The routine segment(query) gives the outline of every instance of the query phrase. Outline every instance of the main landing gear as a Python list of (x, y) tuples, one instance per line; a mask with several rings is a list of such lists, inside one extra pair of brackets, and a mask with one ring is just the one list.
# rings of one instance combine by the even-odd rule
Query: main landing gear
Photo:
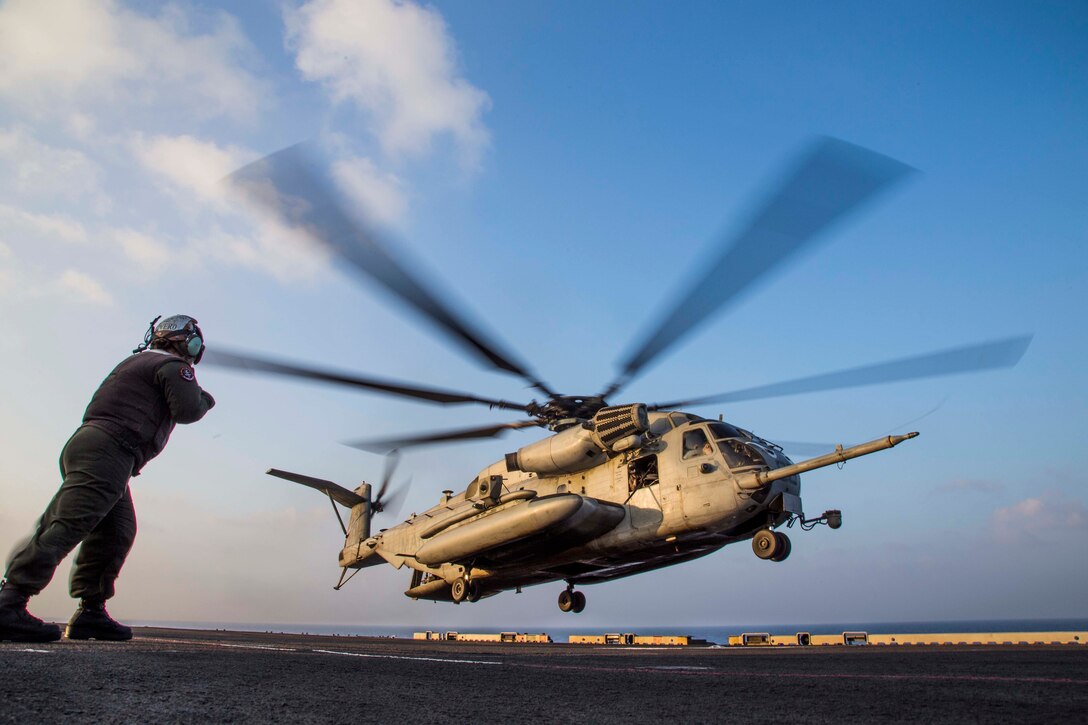
[(478, 582), (463, 577), (455, 580), (451, 586), (451, 596), (455, 604), (459, 604), (463, 601), (474, 602), (478, 601), (481, 597), (481, 591)]
[(586, 598), (584, 593), (574, 590), (573, 585), (569, 584), (567, 588), (561, 592), (558, 598), (558, 605), (561, 611), (579, 613), (583, 611), (586, 605)]
[(752, 540), (752, 548), (757, 557), (762, 559), (780, 562), (788, 558), (792, 548), (790, 540), (786, 534), (772, 531), (768, 529), (762, 529), (755, 534)]

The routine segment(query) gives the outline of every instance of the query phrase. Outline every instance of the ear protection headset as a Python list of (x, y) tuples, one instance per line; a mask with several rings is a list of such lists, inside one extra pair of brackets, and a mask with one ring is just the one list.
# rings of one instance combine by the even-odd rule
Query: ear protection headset
[(193, 365), (200, 363), (204, 350), (204, 346), (202, 332), (193, 319), (191, 329), (185, 339), (179, 343), (179, 347), (186, 352), (189, 357), (193, 358)]
[(160, 322), (161, 316), (156, 317), (150, 324), (148, 330), (145, 334), (143, 343), (135, 349), (133, 353), (141, 352), (151, 346), (157, 341), (173, 345), (178, 352), (193, 360), (193, 364), (199, 364), (205, 349), (202, 333), (195, 319), (184, 315), (174, 315)]

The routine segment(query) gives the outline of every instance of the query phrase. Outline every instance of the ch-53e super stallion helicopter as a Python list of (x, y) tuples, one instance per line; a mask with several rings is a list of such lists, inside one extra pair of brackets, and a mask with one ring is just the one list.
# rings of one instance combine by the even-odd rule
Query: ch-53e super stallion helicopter
[(728, 544), (749, 540), (759, 558), (781, 563), (790, 555), (791, 542), (781, 527), (841, 526), (841, 512), (834, 510), (806, 519), (800, 495), (800, 473), (892, 447), (918, 434), (888, 436), (794, 464), (776, 444), (723, 420), (707, 420), (682, 408), (1012, 366), (1023, 356), (1031, 337), (1021, 336), (726, 393), (654, 404), (616, 400), (623, 386), (691, 329), (777, 269), (836, 222), (911, 172), (900, 162), (843, 141), (823, 137), (813, 142), (739, 232), (725, 240), (701, 266), (705, 271), (623, 361), (620, 375), (595, 395), (564, 395), (556, 392), (489, 339), (420, 281), (373, 228), (347, 211), (303, 146), (290, 147), (235, 172), (227, 180), (248, 201), (332, 252), (353, 271), (375, 282), (490, 366), (521, 377), (545, 399), (519, 403), (448, 390), (330, 371), (241, 353), (208, 349), (206, 362), (251, 371), (299, 377), (448, 405), (471, 403), (528, 414), (528, 420), (353, 445), (368, 450), (391, 452), (415, 445), (492, 437), (517, 428), (542, 427), (552, 435), (521, 447), (482, 469), (459, 494), (446, 489), (434, 507), (374, 533), (371, 519), (386, 508), (390, 470), (376, 494), (367, 482), (352, 490), (323, 479), (272, 469), (270, 474), (314, 488), (351, 511), (339, 560), (342, 586), (346, 572), (384, 563), (413, 570), (407, 597), (461, 603), (534, 584), (564, 580), (558, 603), (562, 611), (582, 612), (587, 599), (574, 587), (632, 575), (704, 556)]

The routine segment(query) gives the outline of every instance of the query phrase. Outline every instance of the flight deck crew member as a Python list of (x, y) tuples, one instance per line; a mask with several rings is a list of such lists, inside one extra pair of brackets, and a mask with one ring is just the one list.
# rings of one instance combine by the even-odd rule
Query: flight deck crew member
[(90, 400), (81, 425), (64, 446), (59, 460), (63, 483), (38, 522), (34, 534), (11, 554), (0, 590), (0, 640), (28, 642), (53, 642), (62, 636), (58, 625), (44, 623), (26, 610), (27, 601), (47, 586), (60, 562), (82, 541), (71, 573), (70, 594), (81, 601), (66, 630), (68, 639), (129, 640), (132, 629), (113, 620), (105, 610), (105, 602), (114, 595), (114, 584), (136, 535), (136, 519), (128, 483), (150, 459), (161, 453), (176, 423), (196, 423), (216, 402), (196, 381), (193, 368), (203, 356), (205, 341), (195, 319), (180, 314), (152, 322), (142, 344), (107, 376)]

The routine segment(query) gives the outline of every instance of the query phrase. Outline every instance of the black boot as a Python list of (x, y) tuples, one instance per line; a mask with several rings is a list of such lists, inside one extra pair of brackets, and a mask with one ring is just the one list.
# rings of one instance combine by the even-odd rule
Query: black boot
[(67, 626), (66, 637), (71, 640), (126, 641), (132, 639), (132, 629), (119, 623), (110, 617), (105, 608), (104, 602), (95, 602), (87, 600), (83, 600)]
[(51, 623), (46, 623), (30, 614), (27, 610), (28, 596), (5, 581), (0, 586), (0, 641), (39, 643), (52, 642), (58, 640), (61, 634), (59, 626)]

